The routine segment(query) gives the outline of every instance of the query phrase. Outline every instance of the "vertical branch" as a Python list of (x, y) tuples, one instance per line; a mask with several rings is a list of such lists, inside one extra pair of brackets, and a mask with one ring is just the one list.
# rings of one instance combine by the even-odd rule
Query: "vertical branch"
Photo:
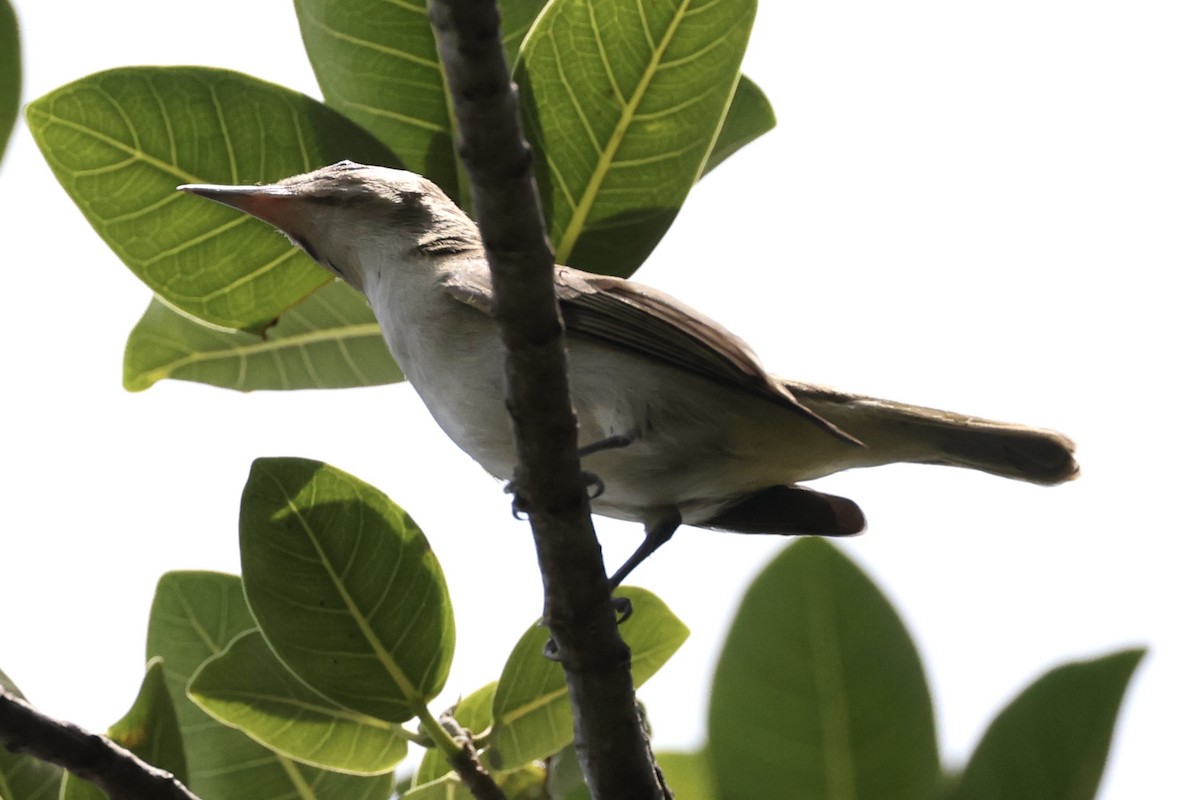
[(544, 618), (557, 644), (575, 714), (575, 739), (592, 797), (656, 800), (668, 796), (657, 773), (635, 702), (628, 649), (618, 634), (599, 546), (594, 533), (578, 456), (577, 427), (568, 391), (563, 331), (553, 284), (554, 257), (546, 237), (531, 166), (533, 156), (520, 128), (518, 100), (503, 56), (496, 0), (430, 0), (429, 9), (459, 128), (459, 152), (467, 169), (475, 211), (493, 275), (495, 316), (506, 351), (507, 405), (513, 421), (518, 459), (514, 478), (530, 517), (545, 589)]

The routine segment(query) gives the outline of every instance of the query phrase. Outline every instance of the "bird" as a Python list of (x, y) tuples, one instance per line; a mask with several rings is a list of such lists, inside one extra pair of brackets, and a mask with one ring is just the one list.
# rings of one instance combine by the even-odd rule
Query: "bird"
[[(745, 534), (848, 536), (865, 529), (865, 515), (854, 501), (798, 485), (843, 470), (904, 462), (962, 467), (1041, 485), (1061, 484), (1078, 476), (1073, 441), (1056, 432), (856, 394), (769, 374), (749, 345), (715, 321), (665, 293), (633, 281), (557, 265), (553, 280), (564, 324), (571, 398), (577, 417), (581, 460), (603, 488), (591, 502), (594, 513), (643, 525), (644, 541), (609, 578), (613, 588), (684, 525)], [(392, 356), (439, 426), (454, 443), (500, 481), (511, 478), (517, 457), (504, 391), (503, 347), (494, 320), (491, 275), (476, 223), (430, 180), (410, 171), (345, 161), (263, 185), (185, 184), (179, 190), (238, 209), (275, 227), (318, 264), (366, 296)]]

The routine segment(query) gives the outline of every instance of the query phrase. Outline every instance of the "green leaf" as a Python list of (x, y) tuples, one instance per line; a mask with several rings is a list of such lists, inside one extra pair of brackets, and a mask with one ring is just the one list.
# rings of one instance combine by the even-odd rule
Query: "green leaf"
[(125, 349), (124, 384), (129, 391), (140, 391), (165, 378), (198, 382), (241, 391), (355, 387), (395, 382), (404, 379), (381, 336), (375, 317), (361, 295), (341, 281), (324, 286), (281, 318), (280, 323), (259, 335), (218, 329), (195, 322), (155, 298), (131, 333)]
[(794, 796), (797, 786), (805, 786), (806, 797), (905, 800), (928, 800), (938, 779), (939, 765), (930, 697), (918, 656), (906, 629), (884, 596), (853, 563), (822, 539), (804, 539), (786, 548), (752, 584), (737, 614), (716, 668), (709, 715), (710, 757), (720, 796), (726, 799)]
[[(547, 759), (548, 767), (547, 792), (551, 800), (591, 800), (591, 795), (587, 787), (574, 745), (569, 745)], [(683, 795), (677, 795), (683, 800), (692, 800)]]
[(359, 777), (322, 770), (297, 763), (267, 750), (240, 732), (215, 721), (187, 699), (184, 687), (203, 662), (221, 651), (238, 635), (255, 627), (244, 599), (240, 580), (234, 576), (204, 572), (170, 572), (161, 577), (151, 611), (147, 648), (148, 658), (163, 657), (166, 680), (184, 736), (190, 788), (206, 800), (240, 800), (251, 797), (304, 800), (320, 797), (350, 798), (354, 800), (387, 800), (393, 784), (390, 776)]
[(774, 128), (776, 121), (772, 107), (762, 89), (745, 76), (740, 75), (731, 103), (716, 141), (703, 170), (705, 175), (742, 147)]
[(256, 459), (243, 494), (241, 510), (241, 551), (247, 599), (271, 648), (288, 668), (314, 689), (340, 705), (389, 722), (404, 722), (442, 689), (455, 643), (450, 601), (441, 570), (424, 536), (406, 513), (375, 488), (333, 467), (301, 458)]
[(240, 730), (267, 747), (290, 758), (319, 767), (357, 774), (377, 774), (392, 771), (407, 753), (407, 740), (397, 727), (336, 705), (307, 686), (281, 664), (257, 629), (241, 634), (219, 655), (205, 662), (188, 685), (188, 696), (213, 717)]
[[(144, 761), (172, 773), (180, 782), (187, 783), (187, 768), (180, 728), (165, 678), (164, 662), (160, 657), (150, 661), (138, 695), (130, 711), (107, 731), (108, 738), (136, 755)], [(60, 800), (102, 800), (107, 796), (94, 785), (67, 773), (62, 788)]]
[(718, 800), (719, 796), (707, 751), (702, 750), (697, 752), (657, 752), (656, 757), (667, 784), (676, 796), (682, 800)]
[[(453, 716), (460, 727), (473, 734), (480, 734), (492, 726), (492, 709), (497, 683), (491, 682), (461, 699), (455, 706)], [(430, 747), (425, 753), (413, 777), (414, 784), (423, 784), (432, 782), (453, 770), (442, 751)]]
[(0, 159), (2, 159), (10, 135), (14, 127), (19, 110), (21, 83), (21, 59), (19, 33), (16, 17), (9, 0), (0, 0)]
[[(32, 757), (13, 753), (0, 744), (0, 798), (7, 800), (57, 800), (60, 786), (64, 772), (58, 767)], [(20, 699), (25, 699), (15, 683), (0, 669), (0, 685)]]
[[(530, 627), (514, 648), (502, 672), (493, 704), (494, 725), (490, 746), (484, 754), (487, 762), (496, 769), (511, 769), (530, 761), (544, 758), (563, 749), (573, 741), (572, 713), (561, 666), (545, 657), (544, 650), (549, 634), (539, 622)], [(658, 597), (646, 590), (633, 587), (621, 587), (616, 595), (631, 599), (635, 612), (621, 626), (622, 637), (631, 650), (633, 683), (638, 687), (651, 677), (685, 641), (690, 631)]]
[(1130, 679), (1145, 651), (1135, 648), (1090, 661), (1072, 663), (1053, 669), (1020, 694), (990, 725), (949, 797), (964, 800), (1084, 800), (1094, 797), (1104, 769), (1119, 708)]
[(424, 1), (400, 2), (393, 0), (295, 0), (294, 4), (306, 50), (327, 104), (377, 136), (401, 158), (408, 168), (433, 180), (452, 198), (460, 197), (454, 151), (450, 106)]
[(246, 183), (272, 181), (346, 158), (375, 163), (397, 163), (385, 146), (346, 118), (303, 94), (244, 75), (215, 69), (137, 67), (101, 72), (64, 86), (28, 105), (29, 128), (57, 178), (105, 242), (160, 298), (182, 312), (223, 328), (259, 331), (326, 282), (331, 277), (267, 225), (237, 211), (175, 191), (178, 184), (191, 182)]
[(516, 71), (527, 135), (540, 156), (538, 177), (550, 235), (561, 262), (593, 272), (628, 275), (641, 264), (669, 226), (707, 160), (731, 100), (755, 10), (755, 0), (664, 0), (650, 4), (637, 0), (555, 0), (538, 19), (527, 38)]

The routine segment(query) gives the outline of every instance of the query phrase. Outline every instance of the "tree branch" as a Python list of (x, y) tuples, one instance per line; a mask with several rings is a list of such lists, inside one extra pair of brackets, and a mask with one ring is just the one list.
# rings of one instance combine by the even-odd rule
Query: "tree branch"
[(147, 763), (102, 735), (91, 733), (71, 723), (53, 719), (39, 712), (28, 703), (0, 686), (0, 740), (11, 752), (27, 754), (40, 760), (55, 764), (92, 783), (105, 792), (111, 800), (200, 800), (168, 772)]
[(507, 405), (513, 420), (518, 459), (514, 479), (530, 517), (545, 590), (544, 617), (559, 649), (574, 710), (576, 747), (593, 799), (659, 800), (669, 795), (659, 777), (635, 704), (628, 649), (618, 634), (599, 545), (595, 536), (578, 456), (577, 426), (568, 391), (562, 325), (553, 288), (554, 257), (546, 236), (531, 168), (532, 154), (520, 128), (518, 101), (503, 54), (496, 0), (430, 0), (428, 5), (459, 128), (459, 150), (470, 181), (476, 219), (480, 226), (493, 277), (495, 316), (506, 351)]
[(455, 720), (452, 713), (448, 711), (438, 720), (443, 727), (461, 746), (453, 756), (448, 757), (448, 761), (470, 793), (478, 800), (507, 800), (506, 795), (492, 777), (480, 763), (473, 739)]

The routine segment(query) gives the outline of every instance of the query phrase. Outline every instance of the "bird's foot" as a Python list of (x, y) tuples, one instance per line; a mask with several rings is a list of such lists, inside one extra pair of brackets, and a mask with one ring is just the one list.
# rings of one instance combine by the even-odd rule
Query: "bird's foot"
[[(633, 610), (633, 605), (630, 599), (625, 597), (611, 597), (612, 608), (617, 618), (617, 625), (622, 624), (632, 616)], [(551, 636), (543, 647), (543, 655), (551, 661), (562, 662), (562, 656), (555, 639)]]
[(512, 495), (511, 512), (514, 519), (524, 521), (528, 519), (528, 505), (517, 485), (516, 481), (508, 481), (504, 487), (504, 493)]

